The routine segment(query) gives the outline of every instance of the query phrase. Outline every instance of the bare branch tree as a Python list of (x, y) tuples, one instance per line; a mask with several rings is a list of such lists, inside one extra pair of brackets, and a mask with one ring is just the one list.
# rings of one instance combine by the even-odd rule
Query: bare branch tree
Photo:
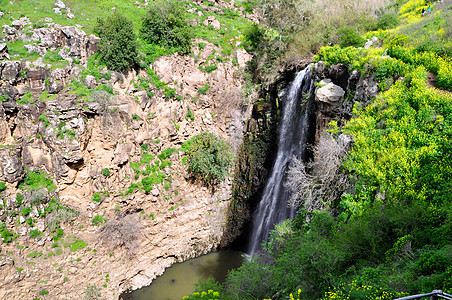
[(124, 247), (128, 252), (130, 256), (135, 255), (137, 250), (139, 246), (139, 240), (140, 227), (138, 222), (130, 217), (120, 217), (120, 218), (111, 220), (104, 225), (100, 230), (100, 237), (103, 243), (109, 246), (112, 250), (118, 247)]
[(348, 175), (341, 170), (342, 162), (351, 145), (351, 139), (343, 134), (336, 141), (331, 134), (325, 132), (321, 135), (319, 143), (314, 147), (314, 159), (308, 163), (304, 163), (296, 157), (293, 158), (288, 170), (285, 185), (291, 193), (289, 201), (289, 205), (293, 207), (299, 207), (303, 206), (310, 212), (314, 210), (325, 208), (345, 192), (350, 190), (351, 184)]

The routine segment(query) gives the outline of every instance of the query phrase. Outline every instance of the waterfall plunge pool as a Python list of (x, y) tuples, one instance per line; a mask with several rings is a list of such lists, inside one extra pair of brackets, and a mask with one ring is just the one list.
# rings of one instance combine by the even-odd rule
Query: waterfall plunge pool
[(193, 293), (194, 285), (200, 280), (212, 277), (219, 282), (224, 282), (228, 271), (238, 268), (242, 263), (244, 259), (241, 252), (230, 250), (223, 250), (225, 251), (216, 252), (191, 259), (181, 263), (177, 263), (166, 269), (162, 276), (156, 278), (151, 285), (121, 296), (125, 300), (180, 300), (184, 297)]

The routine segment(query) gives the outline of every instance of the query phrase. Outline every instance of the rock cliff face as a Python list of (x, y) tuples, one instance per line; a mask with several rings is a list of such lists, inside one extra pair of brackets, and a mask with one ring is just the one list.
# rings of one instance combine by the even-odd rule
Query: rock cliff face
[(364, 76), (358, 71), (349, 72), (347, 66), (340, 64), (326, 67), (323, 61), (314, 64), (313, 71), (314, 80), (318, 85), (315, 96), (316, 104), (316, 142), (318, 142), (322, 133), (327, 129), (328, 125), (333, 119), (338, 121), (338, 126), (342, 126), (346, 120), (349, 120), (352, 116), (353, 104), (358, 103), (361, 105), (367, 105), (377, 95), (378, 89), (378, 85), (375, 80), (373, 75), (368, 75)]
[[(99, 70), (101, 74), (111, 74), (100, 78), (81, 75), (86, 66), (88, 56), (96, 50), (96, 36), (89, 37), (77, 28), (54, 25), (34, 30), (30, 37), (23, 35), (21, 29), (25, 20), (20, 25), (4, 27), (7, 40), (30, 39), (37, 42), (27, 50), (41, 55), (58, 48), (60, 56), (68, 62), (63, 68), (56, 68), (39, 58), (35, 61), (3, 60), (0, 64), (0, 180), (6, 183), (6, 189), (0, 194), (3, 201), (0, 211), (0, 219), (11, 233), (18, 236), (13, 242), (0, 244), (0, 276), (5, 279), (0, 283), (0, 299), (35, 298), (47, 290), (52, 299), (80, 299), (88, 285), (96, 285), (106, 299), (116, 299), (122, 291), (147, 285), (173, 263), (204, 254), (217, 248), (223, 239), (231, 196), (231, 180), (227, 179), (213, 190), (189, 178), (182, 151), (164, 152), (169, 148), (178, 149), (183, 142), (203, 131), (209, 131), (229, 142), (237, 152), (242, 142), (245, 123), (253, 110), (242, 99), (242, 85), (236, 73), (250, 58), (246, 52), (236, 52), (237, 67), (230, 62), (218, 63), (218, 69), (210, 73), (202, 72), (198, 67), (216, 48), (209, 43), (202, 49), (195, 49), (198, 59), (176, 55), (161, 58), (150, 67), (179, 97), (167, 97), (161, 89), (145, 90), (138, 84), (149, 75), (142, 71), (122, 74)], [(140, 188), (146, 175), (149, 179), (154, 175), (160, 178), (147, 189)], [(83, 96), (86, 89), (90, 91), (89, 97)], [(41, 179), (30, 179), (32, 175)]]

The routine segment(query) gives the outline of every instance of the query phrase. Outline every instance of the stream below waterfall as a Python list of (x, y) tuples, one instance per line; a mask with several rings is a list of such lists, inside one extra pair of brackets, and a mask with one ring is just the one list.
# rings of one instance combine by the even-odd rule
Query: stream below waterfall
[(165, 270), (164, 274), (153, 281), (151, 285), (121, 296), (125, 300), (180, 300), (184, 297), (193, 293), (195, 283), (202, 279), (205, 280), (212, 276), (215, 280), (222, 283), (225, 279), (228, 271), (239, 267), (243, 261), (242, 253), (237, 251), (229, 250), (216, 252), (201, 256), (181, 263), (177, 263)]

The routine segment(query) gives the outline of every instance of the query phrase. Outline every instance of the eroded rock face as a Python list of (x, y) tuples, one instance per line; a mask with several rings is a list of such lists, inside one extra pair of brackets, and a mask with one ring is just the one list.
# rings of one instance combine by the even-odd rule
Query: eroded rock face
[(0, 64), (0, 79), (11, 84), (15, 84), (20, 77), (22, 69), (22, 63), (19, 61), (5, 61), (1, 63)]
[[(37, 220), (34, 228), (44, 231), (42, 236), (30, 238), (30, 228), (24, 215), (14, 218), (0, 209), (0, 218), (19, 235), (17, 242), (30, 248), (19, 249), (9, 244), (1, 249), (2, 255), (12, 250), (15, 265), (0, 268), (0, 274), (4, 279), (0, 285), (0, 299), (15, 299), (24, 294), (38, 297), (44, 288), (56, 299), (78, 299), (88, 284), (105, 285), (105, 274), (109, 274), (109, 281), (101, 294), (108, 299), (115, 299), (123, 290), (148, 285), (170, 265), (214, 250), (222, 242), (231, 196), (231, 180), (227, 179), (216, 187), (214, 191), (191, 179), (183, 160), (183, 153), (178, 152), (165, 159), (165, 167), (158, 155), (168, 148), (179, 148), (182, 143), (203, 131), (209, 131), (234, 145), (235, 150), (240, 145), (246, 120), (252, 111), (241, 103), (241, 83), (232, 75), (237, 68), (230, 62), (218, 64), (218, 69), (210, 73), (199, 71), (199, 62), (176, 55), (160, 60), (152, 67), (184, 99), (166, 98), (161, 90), (153, 89), (154, 95), (136, 88), (139, 79), (148, 76), (145, 72), (113, 73), (111, 79), (87, 82), (92, 88), (101, 83), (113, 87), (114, 95), (97, 90), (87, 99), (78, 98), (66, 85), (70, 78), (77, 77), (81, 70), (74, 67), (52, 69), (41, 61), (8, 65), (0, 91), (12, 96), (0, 104), (0, 141), (9, 147), (0, 148), (0, 181), (8, 182), (8, 189), (2, 194), (9, 209), (20, 215), (21, 210), (28, 205), (34, 207), (29, 216)], [(56, 255), (52, 237), (55, 233), (46, 228), (60, 215), (68, 219), (60, 224), (66, 238), (73, 236), (87, 243), (87, 247), (73, 252), (61, 243), (62, 254)], [(29, 171), (40, 170), (49, 175), (58, 189), (40, 189), (36, 191), (20, 190), (17, 186), (25, 174), (25, 169)], [(156, 184), (148, 191), (132, 186), (141, 184), (143, 176), (131, 167), (142, 164), (144, 154), (153, 156), (146, 164), (157, 169), (167, 180)], [(93, 225), (93, 218), (98, 215), (105, 217), (119, 236), (124, 227), (136, 233), (130, 238), (131, 244), (108, 235), (100, 226)], [(64, 34), (66, 54), (82, 55), (83, 43), (69, 41), (83, 39), (77, 31), (66, 30)], [(76, 217), (58, 212), (47, 219), (38, 216), (56, 198), (65, 206), (78, 213)], [(39, 33), (48, 47), (59, 44), (54, 42), (55, 29)], [(27, 256), (31, 251), (44, 252), (45, 256), (35, 258), (36, 265), (26, 264)], [(197, 50), (200, 58), (206, 60), (216, 46), (209, 43), (203, 51)], [(32, 95), (35, 103), (19, 104), (15, 101), (26, 92)], [(43, 90), (56, 94), (44, 101), (38, 99)], [(243, 64), (250, 58), (246, 53), (237, 53)], [(90, 201), (96, 192), (101, 196), (101, 202)], [(24, 197), (22, 205), (17, 202), (17, 193), (22, 193)], [(198, 91), (208, 85), (208, 89), (202, 93)], [(53, 266), (57, 262), (63, 273)], [(186, 117), (190, 109), (193, 118)], [(143, 164), (141, 171), (146, 171), (147, 166)]]
[(19, 158), (18, 151), (15, 149), (7, 147), (7, 148), (0, 149), (0, 171), (1, 173), (0, 180), (6, 181), (10, 183), (17, 182), (22, 179), (25, 173), (22, 163)]
[(327, 128), (329, 123), (333, 118), (338, 121), (338, 125), (341, 126), (352, 117), (352, 111), (355, 100), (365, 105), (372, 101), (379, 91), (378, 84), (373, 75), (368, 74), (364, 76), (358, 71), (349, 72), (348, 67), (342, 64), (333, 65), (328, 67), (321, 61), (314, 64), (313, 73), (314, 79), (321, 87), (316, 90), (317, 115), (316, 134), (316, 141), (319, 142), (320, 134)]

